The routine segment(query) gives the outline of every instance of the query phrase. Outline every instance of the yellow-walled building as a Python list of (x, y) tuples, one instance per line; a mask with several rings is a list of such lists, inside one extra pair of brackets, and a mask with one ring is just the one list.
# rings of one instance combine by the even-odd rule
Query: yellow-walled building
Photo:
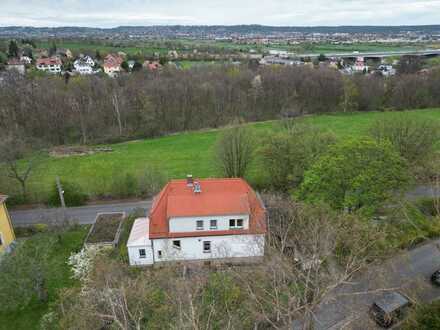
[(7, 196), (0, 194), (0, 253), (6, 250), (11, 243), (15, 240), (15, 235), (13, 229), (11, 220), (7, 210), (5, 202), (6, 202)]

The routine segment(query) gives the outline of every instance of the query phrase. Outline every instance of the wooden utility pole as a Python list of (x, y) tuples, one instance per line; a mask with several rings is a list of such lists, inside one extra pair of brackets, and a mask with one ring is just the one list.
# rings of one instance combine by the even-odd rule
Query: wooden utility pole
[(66, 207), (65, 201), (64, 198), (64, 189), (63, 191), (59, 176), (57, 176), (56, 179), (57, 190), (58, 190), (60, 200), (62, 208), (65, 209)]

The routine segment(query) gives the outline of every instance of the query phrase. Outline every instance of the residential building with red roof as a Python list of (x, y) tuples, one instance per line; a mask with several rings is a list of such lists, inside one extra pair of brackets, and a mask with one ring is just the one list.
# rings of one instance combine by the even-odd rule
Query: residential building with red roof
[(115, 77), (120, 71), (121, 73), (121, 66), (124, 60), (124, 59), (121, 55), (117, 54), (110, 54), (105, 57), (103, 67), (106, 74), (112, 77)]
[(133, 225), (127, 245), (131, 265), (151, 265), (159, 262), (172, 261), (209, 260), (239, 258), (260, 257), (264, 256), (264, 246), (266, 230), (266, 212), (263, 203), (258, 195), (244, 179), (203, 179), (195, 181), (190, 176), (185, 180), (171, 180), (154, 199), (148, 217), (137, 219)]
[(49, 58), (41, 58), (37, 59), (36, 64), (36, 68), (39, 70), (46, 72), (52, 73), (54, 74), (61, 73), (62, 62), (60, 58), (58, 57), (51, 57)]

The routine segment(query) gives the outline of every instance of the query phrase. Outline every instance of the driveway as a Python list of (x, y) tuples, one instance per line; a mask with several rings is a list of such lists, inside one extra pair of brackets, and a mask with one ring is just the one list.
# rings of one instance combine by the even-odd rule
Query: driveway
[(14, 226), (23, 226), (41, 223), (51, 223), (54, 221), (62, 221), (65, 211), (66, 218), (70, 220), (75, 220), (82, 224), (90, 224), (94, 222), (97, 213), (104, 212), (124, 212), (129, 213), (136, 209), (141, 208), (148, 212), (152, 203), (151, 199), (146, 201), (103, 204), (67, 208), (64, 210), (61, 208), (40, 208), (28, 210), (24, 210), (10, 211), (10, 215)]
[[(366, 272), (357, 276), (349, 282), (337, 287), (318, 307), (315, 311), (314, 329), (319, 330), (329, 329), (333, 330), (340, 329), (378, 329), (367, 314), (368, 309), (374, 300), (385, 290), (397, 289), (408, 295), (409, 297), (418, 301), (428, 302), (440, 298), (440, 288), (431, 286), (429, 278), (434, 271), (440, 267), (440, 240), (435, 240), (394, 257), (381, 265), (373, 267)], [(302, 329), (301, 321), (293, 323), (293, 329)]]

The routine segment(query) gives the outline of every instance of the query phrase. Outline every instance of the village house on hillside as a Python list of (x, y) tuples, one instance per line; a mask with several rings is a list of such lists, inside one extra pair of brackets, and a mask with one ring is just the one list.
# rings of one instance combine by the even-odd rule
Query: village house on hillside
[(50, 58), (43, 58), (37, 59), (36, 63), (36, 67), (38, 70), (47, 72), (55, 74), (61, 72), (62, 62), (59, 57), (52, 57)]
[(168, 183), (155, 198), (148, 217), (137, 219), (133, 225), (127, 245), (130, 265), (150, 265), (166, 261), (213, 260), (219, 259), (250, 260), (264, 256), (264, 249), (266, 229), (266, 213), (263, 203), (255, 191), (242, 179), (205, 179), (193, 181), (192, 176), (188, 176), (187, 180), (174, 180)]
[(11, 71), (15, 71), (23, 75), (25, 74), (26, 70), (26, 68), (25, 63), (20, 60), (16, 58), (11, 58), (13, 59), (9, 59), (6, 66), (6, 70)]
[(0, 253), (4, 252), (9, 250), (11, 244), (15, 239), (15, 237), (13, 229), (11, 220), (7, 210), (5, 202), (6, 202), (7, 196), (0, 194)]
[(124, 59), (121, 55), (110, 54), (105, 57), (103, 66), (104, 68), (104, 72), (108, 75), (114, 78), (117, 74), (121, 72), (121, 64), (123, 63)]
[(161, 66), (159, 62), (157, 61), (150, 61), (146, 60), (143, 64), (143, 68), (144, 68), (148, 70), (153, 71), (160, 69)]
[(86, 75), (93, 74), (94, 72), (95, 61), (89, 56), (82, 56), (75, 60), (75, 61), (73, 65), (74, 67), (75, 72), (81, 75)]

